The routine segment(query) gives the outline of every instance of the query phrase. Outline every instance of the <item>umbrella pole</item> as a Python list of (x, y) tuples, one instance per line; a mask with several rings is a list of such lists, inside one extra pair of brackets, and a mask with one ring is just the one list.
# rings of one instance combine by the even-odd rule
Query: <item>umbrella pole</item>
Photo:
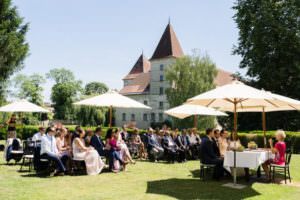
[(262, 118), (263, 124), (264, 138), (264, 147), (267, 148), (267, 144), (266, 133), (266, 124), (265, 113), (265, 109), (263, 106)]
[(21, 112), (21, 131), (22, 129), (21, 134), (21, 138), (22, 140), (23, 130), (24, 132), (23, 127), (23, 112)]
[(195, 129), (197, 125), (196, 119), (197, 121), (197, 117), (198, 116), (194, 115), (194, 120), (193, 125)]
[(112, 106), (110, 106), (110, 129), (112, 126)]
[[(237, 113), (236, 109), (237, 103), (236, 99), (234, 99), (234, 131), (236, 135), (237, 133)], [(234, 185), (236, 185), (236, 179), (237, 181), (236, 172), (236, 147), (235, 149), (236, 145), (233, 146), (235, 146), (233, 151), (234, 153)]]

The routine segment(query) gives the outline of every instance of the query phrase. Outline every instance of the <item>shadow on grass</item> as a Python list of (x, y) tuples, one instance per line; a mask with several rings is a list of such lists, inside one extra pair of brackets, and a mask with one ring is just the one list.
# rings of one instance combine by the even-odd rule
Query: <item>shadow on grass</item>
[(197, 179), (183, 179), (171, 178), (173, 179), (168, 179), (155, 181), (151, 181), (147, 183), (147, 193), (166, 195), (173, 197), (177, 199), (187, 200), (196, 199), (228, 199), (235, 200), (247, 198), (259, 195), (261, 194), (256, 191), (248, 184), (246, 188), (240, 190), (238, 189), (234, 189), (221, 186), (229, 181), (224, 182), (220, 182), (208, 181), (204, 182)]

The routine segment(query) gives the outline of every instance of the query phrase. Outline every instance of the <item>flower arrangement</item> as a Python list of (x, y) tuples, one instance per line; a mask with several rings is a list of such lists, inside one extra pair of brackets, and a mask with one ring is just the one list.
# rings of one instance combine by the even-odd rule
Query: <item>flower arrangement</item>
[(253, 141), (252, 141), (248, 143), (248, 148), (253, 149), (257, 149), (257, 144)]

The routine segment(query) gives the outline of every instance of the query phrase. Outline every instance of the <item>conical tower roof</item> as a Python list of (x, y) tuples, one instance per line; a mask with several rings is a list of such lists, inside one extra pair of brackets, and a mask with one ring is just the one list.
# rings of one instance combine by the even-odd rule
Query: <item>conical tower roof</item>
[(150, 63), (147, 58), (142, 54), (144, 53), (142, 53), (129, 73), (124, 79), (131, 79), (135, 78), (138, 74), (143, 73), (149, 72), (150, 70)]

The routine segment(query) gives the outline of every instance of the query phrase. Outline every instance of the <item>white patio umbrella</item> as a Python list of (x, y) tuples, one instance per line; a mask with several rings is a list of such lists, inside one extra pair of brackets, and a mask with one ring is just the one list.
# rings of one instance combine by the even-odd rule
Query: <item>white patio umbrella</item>
[[(283, 106), (276, 107), (272, 106), (252, 106), (244, 107), (246, 106), (241, 107), (237, 107), (237, 112), (261, 112), (262, 114), (262, 125), (264, 133), (264, 144), (266, 148), (266, 127), (265, 112), (285, 111), (287, 111), (300, 110), (300, 101), (287, 97), (269, 92), (266, 91), (267, 94), (276, 99), (279, 100), (286, 102), (287, 102), (287, 105)], [(229, 110), (225, 110), (228, 111), (233, 112), (233, 110)], [(262, 91), (266, 92), (263, 90), (262, 90)]]
[[(234, 112), (234, 132), (237, 133), (237, 108), (240, 107), (263, 106), (270, 107), (278, 107), (288, 105), (286, 102), (276, 99), (269, 94), (265, 92), (252, 87), (246, 85), (241, 82), (237, 81), (233, 81), (232, 83), (219, 87), (199, 95), (189, 99), (185, 104), (199, 105), (207, 107), (212, 107), (222, 111), (230, 111)], [(234, 150), (234, 184), (236, 184), (236, 153)]]
[(151, 109), (151, 107), (149, 107), (139, 102), (127, 97), (122, 95), (115, 91), (109, 91), (109, 92), (90, 98), (74, 103), (74, 105), (82, 105), (100, 107), (109, 107), (110, 109), (110, 126), (111, 128), (112, 120), (112, 109), (113, 107), (120, 108), (132, 108), (147, 109)]
[(196, 119), (197, 115), (219, 116), (226, 116), (228, 115), (224, 113), (216, 110), (212, 108), (208, 108), (203, 106), (193, 105), (184, 104), (179, 106), (178, 106), (165, 111), (163, 112), (171, 116), (181, 119), (194, 115), (194, 127), (196, 127)]

